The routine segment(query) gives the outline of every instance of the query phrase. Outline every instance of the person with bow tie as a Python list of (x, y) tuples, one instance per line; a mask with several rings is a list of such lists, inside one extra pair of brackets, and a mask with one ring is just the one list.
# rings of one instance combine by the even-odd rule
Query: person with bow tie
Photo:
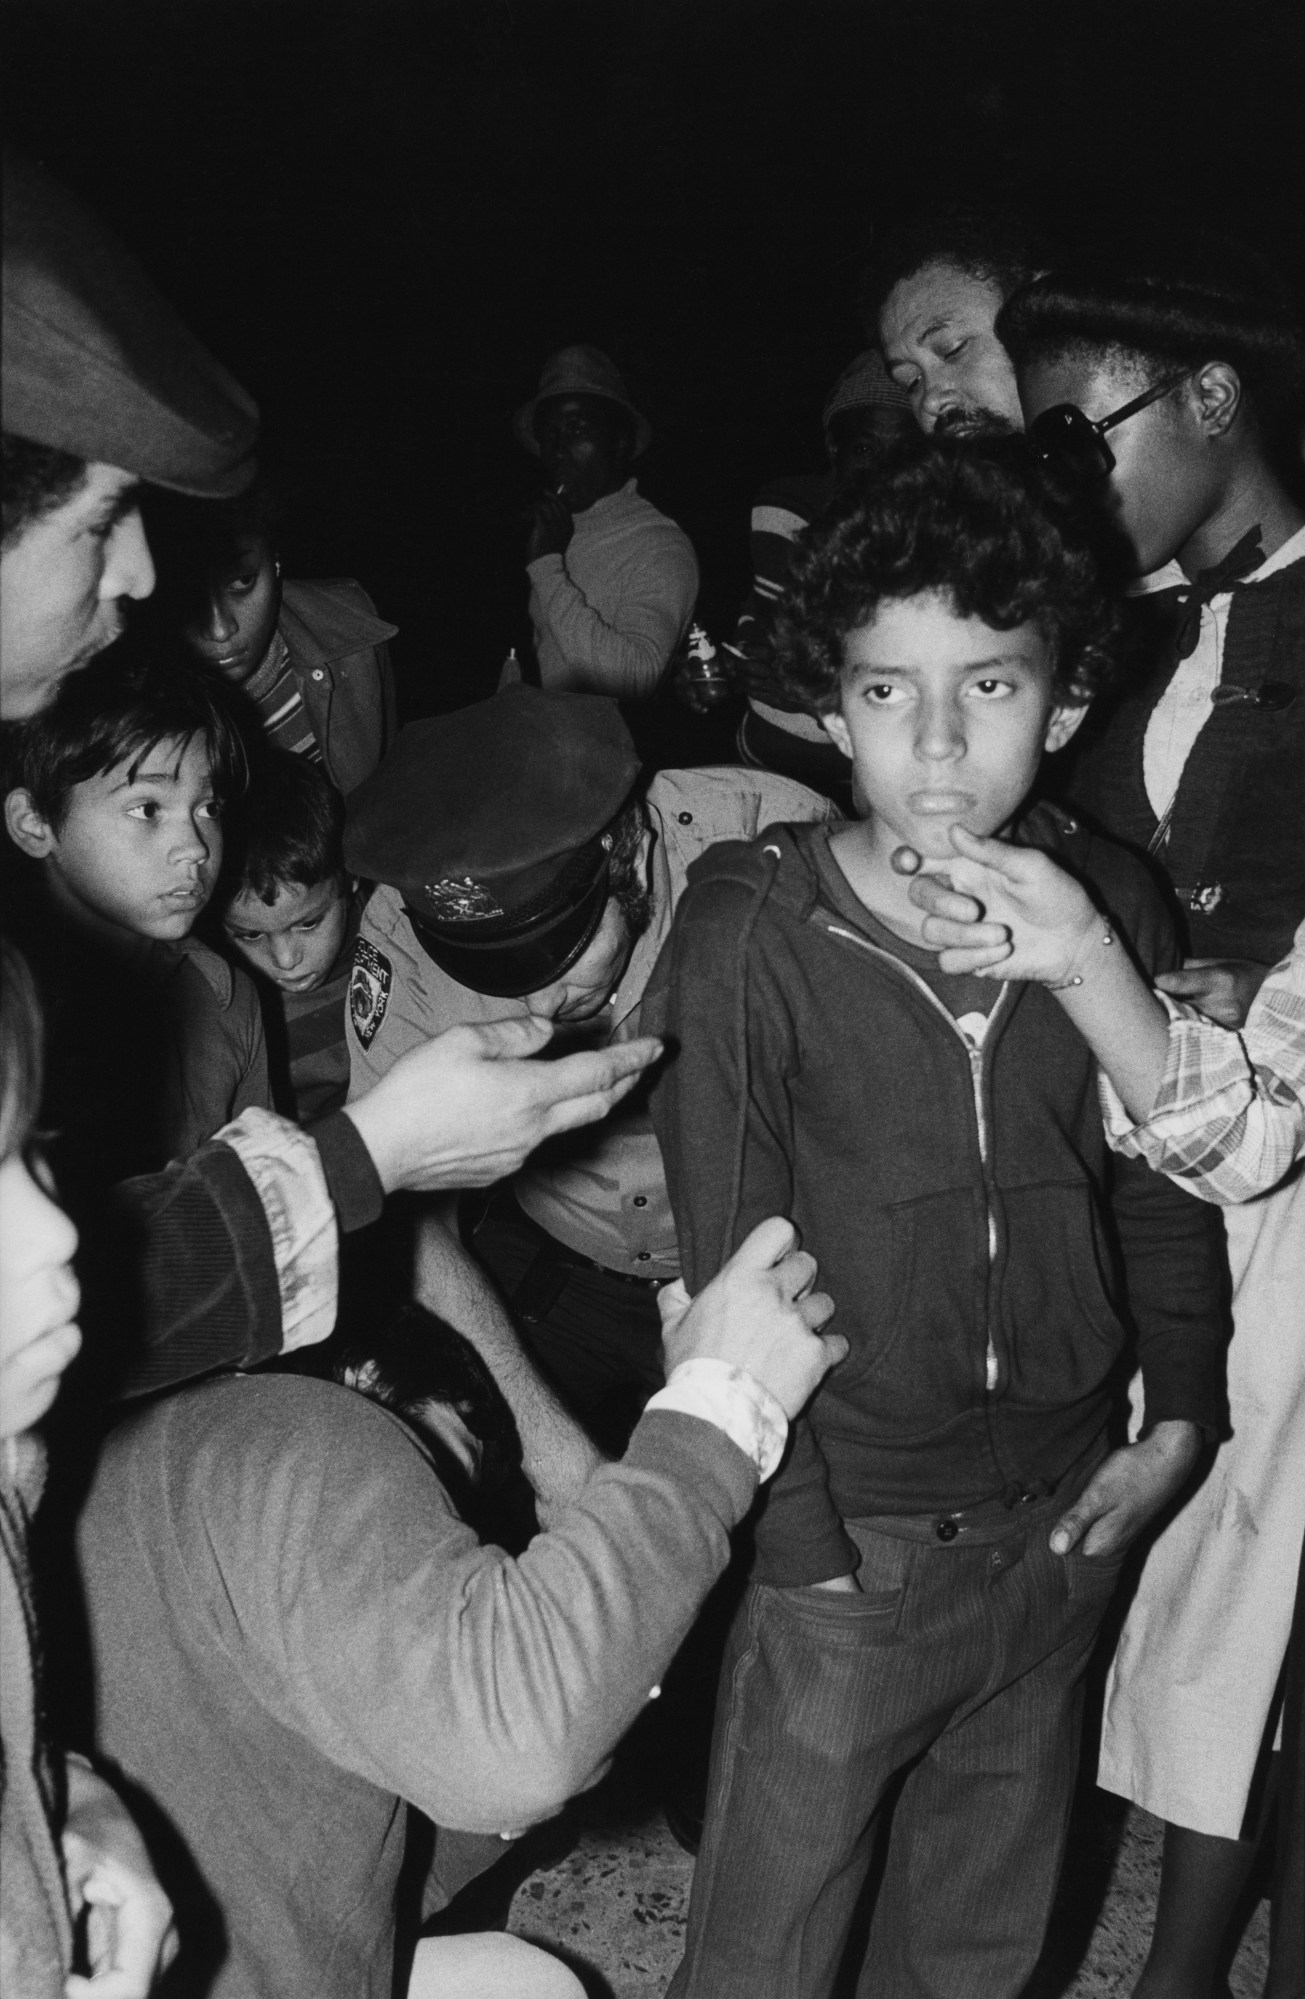
[[(1168, 230), (1150, 243), (1112, 244), (1036, 279), (1003, 306), (996, 328), (1013, 361), (1032, 448), (1104, 501), (1132, 557), (1153, 643), (1077, 764), (1067, 794), (1084, 815), (1148, 855), (1171, 891), (1185, 934), (1186, 966), (1158, 981), (1170, 998), (1237, 1029), (1269, 970), (1287, 956), (1305, 908), (1305, 519), (1300, 501), (1305, 332), (1276, 276), (1245, 249)], [(1153, 1947), (1134, 1999), (1212, 1992), (1224, 1935), (1269, 1814), (1280, 1676), (1305, 1523), (1305, 1178), (1297, 1174), (1267, 1198), (1226, 1211), (1235, 1323), (1229, 1358), (1231, 1434), (1146, 1558), (1107, 1684), (1099, 1781), (1166, 1821), (1165, 1855)]]

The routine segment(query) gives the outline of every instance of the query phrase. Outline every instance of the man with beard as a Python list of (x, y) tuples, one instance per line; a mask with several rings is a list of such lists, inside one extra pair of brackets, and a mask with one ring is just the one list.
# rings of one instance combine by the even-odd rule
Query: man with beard
[[(626, 726), (611, 699), (516, 686), (491, 700), (402, 730), (386, 760), (349, 801), (344, 851), (349, 872), (380, 882), (363, 916), (351, 987), (351, 1096), (372, 1088), (414, 1044), (452, 1026), (524, 1017), (553, 1023), (559, 1045), (618, 1046), (638, 1034), (642, 997), (693, 860), (715, 840), (748, 838), (774, 822), (830, 818), (828, 801), (771, 772), (716, 769), (660, 771), (637, 793), (638, 761)], [(658, 1144), (637, 1093), (629, 1114), (606, 1122), (583, 1141), (549, 1153), (495, 1194), (474, 1225), (474, 1252), (462, 1242), (454, 1201), (428, 1205), (418, 1221), (417, 1298), (473, 1341), (495, 1374), (520, 1427), (526, 1473), (546, 1507), (570, 1496), (596, 1464), (594, 1444), (618, 1454), (663, 1374), (657, 1292), (680, 1268)], [(563, 1400), (534, 1375), (517, 1333)], [(563, 1404), (581, 1418), (594, 1442), (574, 1425)]]
[(878, 339), (890, 377), (905, 391), (922, 430), (962, 436), (1022, 429), (1023, 421), (1012, 363), (994, 330), (995, 317), (1008, 296), (1047, 267), (1048, 255), (1039, 227), (1028, 215), (1010, 207), (940, 205), (922, 208), (885, 231), (873, 254), (862, 293), (869, 333)]

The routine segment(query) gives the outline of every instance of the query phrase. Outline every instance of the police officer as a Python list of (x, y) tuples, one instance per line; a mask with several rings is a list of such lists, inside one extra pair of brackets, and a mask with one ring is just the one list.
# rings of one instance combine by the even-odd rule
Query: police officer
[[(760, 770), (709, 768), (659, 772), (643, 787), (630, 735), (612, 699), (517, 686), (488, 701), (404, 729), (380, 769), (350, 797), (345, 853), (350, 870), (379, 883), (364, 914), (351, 984), (351, 1091), (367, 1090), (416, 1042), (452, 1025), (528, 1014), (553, 1021), (559, 1043), (612, 1044), (640, 1034), (640, 1003), (692, 862), (713, 841), (751, 838), (769, 823), (829, 817), (829, 802), (791, 781)], [(592, 1468), (593, 1454), (525, 1370), (513, 1326), (597, 1443), (617, 1453), (662, 1374), (656, 1289), (679, 1272), (673, 1220), (658, 1148), (638, 1092), (620, 1113), (560, 1148), (547, 1149), (489, 1202), (474, 1225), (474, 1256), (463, 1244), (452, 1205), (426, 1209), (418, 1229), (417, 1295), (476, 1343), (513, 1400), (531, 1478), (547, 1502), (567, 1496)]]

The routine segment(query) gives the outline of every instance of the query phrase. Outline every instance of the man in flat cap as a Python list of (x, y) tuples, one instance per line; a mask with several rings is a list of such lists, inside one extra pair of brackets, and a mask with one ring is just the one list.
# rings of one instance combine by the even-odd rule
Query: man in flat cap
[(212, 499), (239, 493), (253, 475), (258, 416), (253, 402), (185, 327), (134, 261), (73, 198), (23, 160), (5, 159), (3, 202), (3, 541), (0, 545), (0, 715), (20, 720), (45, 705), (59, 681), (113, 641), (122, 627), (122, 601), (149, 595), (155, 576), (136, 501), (142, 482)]
[[(833, 813), (828, 801), (773, 773), (720, 768), (660, 772), (641, 790), (631, 736), (611, 699), (520, 687), (454, 714), (405, 727), (380, 769), (350, 797), (345, 852), (350, 870), (380, 883), (365, 912), (355, 958), (349, 1032), (353, 1094), (373, 1086), (412, 1045), (453, 1024), (527, 1016), (553, 1021), (560, 1044), (619, 1045), (639, 1033), (640, 1004), (692, 860), (715, 840), (750, 838), (771, 822), (822, 819)], [(474, 1255), (462, 1244), (455, 1203), (429, 1206), (419, 1225), (418, 1297), (472, 1339), (498, 1376), (521, 1429), (527, 1471), (545, 1503), (568, 1496), (596, 1460), (525, 1361), (516, 1333), (603, 1450), (618, 1454), (662, 1371), (656, 1290), (680, 1269), (669, 1202), (652, 1125), (636, 1095), (624, 1113), (559, 1150), (548, 1150), (491, 1200), (474, 1233)]]
[(516, 412), (512, 427), (519, 442), (539, 459), (546, 489), (534, 509), (525, 553), (540, 685), (639, 699), (653, 694), (690, 623), (698, 588), (698, 568), (691, 543), (682, 530), (641, 495), (630, 469), (649, 444), (652, 429), (630, 400), (624, 381), (610, 358), (593, 346), (562, 348), (545, 363), (536, 395)]
[[(254, 404), (184, 326), (126, 249), (73, 197), (28, 162), (5, 158), (3, 270), (4, 535), (0, 558), (0, 714), (18, 720), (41, 710), (64, 678), (114, 640), (122, 621), (121, 599), (149, 595), (155, 578), (135, 499), (142, 481), (214, 499), (240, 493), (253, 477), (257, 414)], [(391, 1083), (308, 1133), (269, 1113), (251, 1112), (180, 1166), (129, 1184), (122, 1194), (144, 1252), (140, 1269), (141, 1343), (126, 1380), (141, 1393), (216, 1366), (253, 1363), (328, 1335), (336, 1310), (337, 1232), (368, 1222), (393, 1189), (485, 1185), (516, 1166), (544, 1138), (605, 1113), (653, 1051), (648, 1047), (542, 1066), (532, 1061), (546, 1038), (533, 1023), (516, 1022), (417, 1049)], [(126, 1239), (119, 1215), (105, 1222)]]

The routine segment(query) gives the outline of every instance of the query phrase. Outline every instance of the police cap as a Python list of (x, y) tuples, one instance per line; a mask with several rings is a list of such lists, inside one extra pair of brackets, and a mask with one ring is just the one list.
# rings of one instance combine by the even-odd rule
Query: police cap
[(632, 741), (613, 699), (520, 685), (459, 711), (403, 727), (379, 769), (349, 796), (344, 855), (350, 871), (399, 889), (417, 939), (434, 962), (458, 983), (487, 995), (519, 997), (549, 985), (579, 959), (599, 927), (607, 899), (611, 823), (628, 799), (639, 768)]
[(7, 154), (3, 167), (3, 419), (5, 431), (93, 462), (109, 463), (157, 485), (206, 498), (239, 493), (253, 478), (259, 412), (243, 390), (197, 340), (114, 236), (72, 196), (29, 163)]

